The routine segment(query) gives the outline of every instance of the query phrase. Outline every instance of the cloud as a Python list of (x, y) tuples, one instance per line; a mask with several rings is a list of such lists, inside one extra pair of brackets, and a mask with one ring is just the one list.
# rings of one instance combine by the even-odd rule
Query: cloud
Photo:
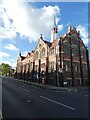
[(12, 51), (18, 51), (20, 49), (16, 48), (13, 44), (9, 44), (5, 45), (4, 49), (5, 48)]
[(29, 51), (26, 51), (22, 53), (22, 56), (26, 56), (28, 52)]
[(64, 27), (63, 23), (62, 25), (58, 25), (58, 30), (61, 31), (62, 31)]
[[(6, 35), (6, 27), (7, 28), (8, 28), (10, 33), (7, 34), (11, 34), (9, 36), (15, 37), (17, 32), (20, 33), (21, 36), (24, 36), (28, 38), (30, 42), (33, 41), (37, 41), (39, 38), (40, 34), (44, 34), (42, 35), (46, 38), (50, 37), (51, 31), (53, 24), (53, 17), (55, 14), (57, 23), (58, 25), (60, 18), (59, 19), (60, 12), (60, 8), (57, 6), (47, 6), (47, 7), (45, 6), (41, 8), (36, 8), (36, 7), (31, 5), (31, 4), (27, 2), (23, 2), (25, 0), (20, 0), (21, 1), (20, 3), (19, 0), (7, 0), (3, 0), (4, 2), (4, 7), (6, 11), (6, 13), (4, 11), (4, 14), (6, 14), (3, 18), (4, 26), (5, 26), (5, 30), (3, 30)], [(59, 25), (59, 30), (63, 30), (60, 28), (63, 28), (63, 25)], [(4, 36), (3, 34), (2, 37)]]
[(14, 26), (12, 22), (12, 21), (7, 14), (5, 9), (4, 6), (0, 5), (0, 39), (10, 38), (14, 38), (16, 35), (15, 27)]
[(86, 26), (79, 25), (75, 28), (78, 28), (76, 29), (80, 31), (80, 34), (84, 43), (84, 44), (88, 44), (88, 39), (89, 41), (88, 35), (88, 31)]
[(0, 58), (5, 57), (10, 57), (10, 55), (8, 53), (4, 52), (0, 52)]

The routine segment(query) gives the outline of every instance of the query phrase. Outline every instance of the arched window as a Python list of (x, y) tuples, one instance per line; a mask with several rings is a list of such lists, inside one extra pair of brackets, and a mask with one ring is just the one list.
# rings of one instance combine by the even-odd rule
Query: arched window
[(67, 73), (69, 71), (70, 73), (71, 69), (71, 62), (66, 60), (64, 60), (64, 69)]
[(53, 48), (51, 49), (50, 50), (50, 55), (54, 55), (55, 53), (55, 49)]
[(77, 46), (73, 46), (72, 50), (72, 54), (77, 57), (79, 56), (79, 48), (78, 50)]
[(30, 63), (30, 71), (32, 71), (33, 67), (33, 63), (31, 61)]
[(45, 48), (43, 46), (41, 53), (42, 56), (46, 55), (45, 54)]
[(38, 51), (36, 51), (35, 55), (35, 59), (38, 59), (39, 55)]
[(70, 45), (66, 42), (63, 43), (63, 48), (64, 54), (70, 55)]
[(86, 50), (84, 46), (82, 46), (81, 49), (81, 57), (85, 59), (86, 59)]
[(71, 37), (71, 42), (72, 46), (77, 46), (78, 48), (78, 39), (76, 34), (73, 34)]

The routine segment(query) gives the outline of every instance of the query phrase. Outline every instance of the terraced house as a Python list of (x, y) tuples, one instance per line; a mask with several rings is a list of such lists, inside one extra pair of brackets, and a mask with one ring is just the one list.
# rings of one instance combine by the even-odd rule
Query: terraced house
[(66, 34), (63, 35), (59, 37), (57, 37), (58, 29), (54, 19), (54, 23), (52, 31), (53, 32), (51, 40), (53, 42), (49, 42), (45, 40), (44, 41), (42, 34), (41, 35), (39, 39), (38, 43), (35, 49), (35, 50), (30, 53), (27, 53), (27, 55), (25, 57), (20, 54), (22, 53), (19, 53), (18, 60), (17, 59), (16, 76), (17, 78), (25, 80), (25, 81), (36, 82), (44, 84), (52, 85), (57, 86), (84, 86), (88, 84), (89, 80), (88, 75), (89, 77), (89, 61), (88, 50), (87, 48), (80, 37), (80, 31), (78, 31), (73, 27), (69, 26)]

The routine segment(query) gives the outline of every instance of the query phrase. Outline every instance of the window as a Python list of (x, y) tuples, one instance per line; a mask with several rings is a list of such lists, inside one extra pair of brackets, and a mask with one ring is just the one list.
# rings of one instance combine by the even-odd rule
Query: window
[(41, 53), (42, 56), (45, 56), (45, 48), (43, 46)]
[(49, 66), (49, 70), (50, 72), (54, 70), (55, 66), (55, 62), (54, 61), (50, 61)]
[(83, 47), (81, 47), (81, 54), (82, 58), (86, 59), (86, 49)]
[(24, 71), (24, 64), (23, 66), (23, 73)]
[(28, 71), (29, 65), (27, 63), (26, 68), (26, 73)]
[(50, 50), (50, 55), (54, 55), (55, 53), (55, 49), (53, 48), (51, 49)]
[(74, 55), (74, 56), (78, 57), (79, 55), (79, 48), (78, 50), (77, 46), (73, 46), (72, 52)]
[(35, 59), (38, 59), (39, 55), (38, 51), (36, 51), (35, 55)]
[(30, 71), (32, 71), (33, 67), (33, 63), (31, 61), (30, 66)]
[(83, 66), (83, 71), (85, 71), (86, 73), (87, 69), (87, 64), (86, 64), (81, 65)]
[(41, 66), (41, 68), (45, 68), (45, 63), (42, 63)]
[(68, 70), (70, 73), (71, 69), (71, 65), (70, 61), (66, 61), (65, 59), (64, 64), (64, 69), (67, 73)]
[(71, 37), (71, 44), (77, 46), (78, 46), (78, 39), (76, 34), (73, 34)]
[(63, 50), (65, 54), (70, 55), (70, 45), (69, 44), (65, 42), (64, 44), (63, 42)]
[(40, 50), (42, 46), (40, 43), (39, 46)]
[(80, 72), (80, 63), (78, 62), (74, 62), (74, 64), (75, 72), (81, 73)]

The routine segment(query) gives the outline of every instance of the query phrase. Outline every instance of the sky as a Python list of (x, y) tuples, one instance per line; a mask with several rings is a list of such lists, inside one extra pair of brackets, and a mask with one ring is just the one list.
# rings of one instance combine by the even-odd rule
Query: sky
[(88, 25), (89, 27), (88, 20), (88, 2), (86, 2), (88, 0), (83, 0), (84, 2), (81, 0), (80, 0), (81, 2), (72, 2), (72, 0), (68, 0), (57, 2), (57, 1), (52, 2), (52, 0), (49, 0), (46, 2), (43, 0), (43, 2), (39, 2), (39, 0), (32, 2), (32, 0), (0, 0), (0, 64), (3, 63), (7, 63), (13, 67), (15, 68), (16, 66), (17, 59), (20, 51), (23, 56), (26, 56), (27, 52), (30, 52), (35, 49), (41, 34), (43, 35), (44, 40), (50, 41), (51, 37), (51, 32), (53, 24), (53, 19), (55, 14), (56, 19), (56, 23), (58, 28), (58, 36), (60, 36), (66, 33), (68, 28), (68, 25), (70, 25), (78, 30), (80, 30), (81, 37), (85, 45), (88, 46), (89, 52), (90, 50), (90, 46), (88, 32)]

